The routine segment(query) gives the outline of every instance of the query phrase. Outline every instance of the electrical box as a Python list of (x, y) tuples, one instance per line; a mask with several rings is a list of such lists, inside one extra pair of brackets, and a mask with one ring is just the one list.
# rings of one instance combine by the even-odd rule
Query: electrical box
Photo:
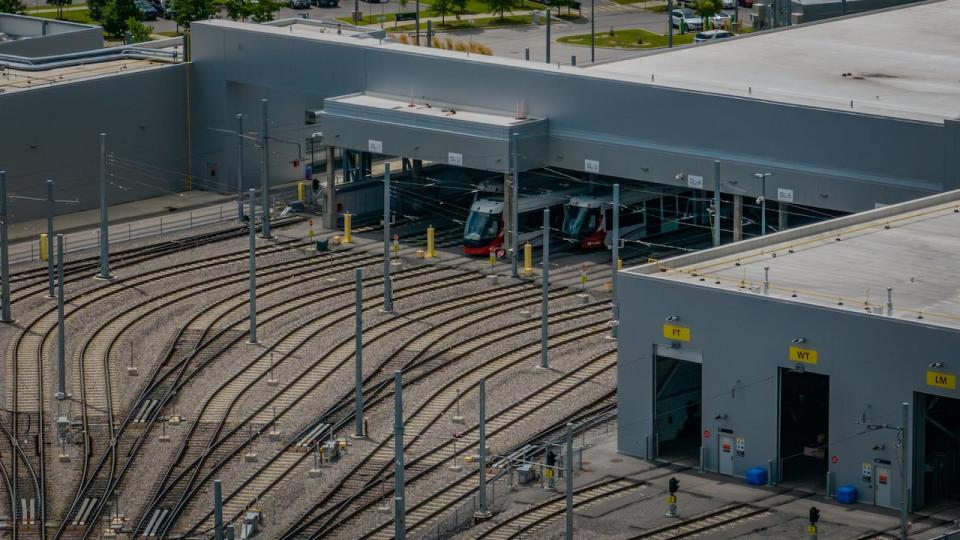
[(739, 457), (744, 457), (745, 453), (745, 439), (742, 437), (737, 437), (735, 442), (736, 454)]
[(873, 464), (865, 462), (862, 465), (862, 478), (863, 482), (867, 483), (871, 483), (873, 479)]

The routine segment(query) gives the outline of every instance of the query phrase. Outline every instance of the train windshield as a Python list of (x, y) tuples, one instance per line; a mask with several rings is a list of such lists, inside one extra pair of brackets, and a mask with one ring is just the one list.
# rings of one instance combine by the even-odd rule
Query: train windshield
[(600, 214), (600, 208), (591, 208), (576, 206), (566, 206), (565, 211), (564, 220), (562, 226), (562, 233), (568, 236), (575, 237), (580, 237), (595, 232)]
[(465, 225), (464, 236), (465, 240), (472, 241), (495, 238), (499, 232), (500, 214), (493, 214), (475, 211), (471, 211)]

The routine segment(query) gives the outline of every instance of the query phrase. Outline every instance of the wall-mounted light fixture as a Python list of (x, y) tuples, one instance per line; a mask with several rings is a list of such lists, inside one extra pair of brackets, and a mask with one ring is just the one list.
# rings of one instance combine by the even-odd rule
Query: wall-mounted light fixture
[(806, 339), (801, 337), (802, 338), (796, 338), (792, 340), (792, 343), (797, 344), (805, 343), (806, 341)]
[(673, 315), (669, 316), (665, 319), (668, 322), (674, 322), (680, 319), (678, 318), (680, 317)]

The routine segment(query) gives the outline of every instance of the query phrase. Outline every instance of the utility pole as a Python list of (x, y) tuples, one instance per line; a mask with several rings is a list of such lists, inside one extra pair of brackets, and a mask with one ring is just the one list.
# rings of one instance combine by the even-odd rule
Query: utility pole
[(546, 45), (545, 62), (549, 64), (551, 61), (551, 13), (552, 15), (551, 9), (548, 4), (546, 7)]
[(363, 347), (362, 328), (362, 288), (363, 272), (361, 268), (355, 269), (355, 438), (364, 438), (363, 421), (363, 415), (364, 401), (363, 396), (362, 351)]
[(416, 0), (415, 5), (415, 25), (416, 29), (415, 38), (415, 43), (418, 47), (420, 44), (420, 1)]
[(668, 48), (673, 48), (673, 23), (672, 19), (673, 5), (673, 0), (667, 0), (667, 9), (668, 31)]
[(383, 263), (384, 285), (383, 311), (387, 313), (393, 313), (392, 287), (392, 283), (390, 263), (391, 217), (391, 182), (390, 163), (384, 163), (384, 209), (383, 220), (384, 224), (383, 228), (384, 232), (383, 241)]
[(255, 189), (251, 188), (249, 192), (250, 210), (248, 223), (249, 227), (249, 308), (250, 312), (249, 321), (249, 341), (252, 345), (257, 343), (256, 326), (256, 283), (255, 224), (256, 212)]
[(98, 278), (106, 280), (111, 279), (109, 268), (109, 250), (108, 227), (107, 189), (106, 176), (106, 133), (100, 133), (100, 195), (100, 261)]
[(619, 234), (620, 188), (619, 184), (614, 184), (612, 198), (612, 272), (611, 276), (612, 308), (612, 316), (611, 337), (616, 339), (618, 330), (619, 316), (617, 292), (618, 288), (619, 254), (620, 241)]
[(901, 435), (900, 468), (900, 536), (901, 540), (908, 540), (908, 523), (910, 503), (910, 489), (908, 485), (909, 478), (907, 464), (908, 466), (909, 436), (909, 404), (906, 402), (902, 402), (902, 418), (900, 431)]
[(223, 529), (222, 506), (222, 499), (221, 482), (218, 478), (213, 481), (214, 509), (214, 540), (223, 540)]
[(238, 139), (237, 150), (238, 159), (237, 162), (237, 181), (238, 197), (237, 201), (238, 205), (238, 221), (242, 222), (244, 220), (243, 199), (243, 114), (237, 114), (236, 117), (238, 125), (237, 130)]
[[(55, 395), (56, 399), (61, 400), (66, 399), (65, 386), (65, 329), (63, 267), (63, 235), (58, 233), (57, 238), (58, 282), (58, 374), (58, 389)], [(52, 253), (50, 253), (48, 247), (48, 254), (52, 260)]]
[(566, 448), (564, 458), (565, 490), (566, 507), (565, 516), (565, 536), (566, 540), (573, 540), (573, 469), (572, 465), (573, 457), (573, 424), (568, 422), (566, 434)]
[(543, 210), (543, 244), (542, 267), (541, 304), (541, 352), (540, 367), (544, 369), (549, 368), (548, 348), (549, 286), (549, 260), (550, 238), (550, 211), (548, 207)]
[(403, 413), (402, 382), (402, 370), (395, 370), (395, 423), (394, 430), (395, 452), (395, 488), (394, 499), (395, 503), (394, 534), (395, 540), (405, 540), (405, 487), (404, 466)]
[(478, 493), (480, 510), (475, 514), (475, 518), (482, 520), (488, 519), (491, 515), (488, 509), (486, 494), (486, 464), (487, 460), (485, 426), (486, 415), (485, 408), (485, 378), (482, 378), (479, 383), (479, 424), (478, 428), (479, 436), (479, 478)]
[(515, 279), (518, 278), (518, 237), (519, 233), (518, 220), (518, 195), (520, 178), (519, 177), (519, 157), (518, 153), (519, 133), (513, 133), (511, 147), (513, 176), (511, 197), (512, 201), (510, 208), (511, 214), (511, 224), (513, 231), (511, 235), (511, 277)]
[(591, 26), (591, 63), (595, 62), (595, 0), (591, 0), (590, 24)]
[(268, 123), (268, 99), (261, 99), (263, 123), (261, 138), (261, 150), (262, 154), (261, 165), (261, 173), (262, 207), (261, 211), (262, 231), (261, 237), (265, 239), (270, 239), (270, 214), (269, 191), (269, 166)]
[(47, 252), (48, 274), (48, 298), (54, 298), (54, 259), (53, 255), (54, 247), (53, 223), (54, 219), (54, 182), (51, 178), (46, 181), (47, 191)]
[(713, 236), (713, 246), (717, 248), (720, 244), (720, 239), (721, 229), (720, 225), (721, 217), (721, 204), (720, 161), (715, 159), (714, 164), (714, 177), (715, 182), (714, 197), (714, 213)]
[(0, 322), (9, 323), (13, 321), (11, 313), (10, 294), (10, 277), (9, 266), (7, 208), (6, 175), (6, 171), (0, 170)]

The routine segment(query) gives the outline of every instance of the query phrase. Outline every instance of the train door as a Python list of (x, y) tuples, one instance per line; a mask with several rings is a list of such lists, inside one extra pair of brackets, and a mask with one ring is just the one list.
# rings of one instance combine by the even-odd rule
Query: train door
[(828, 466), (829, 388), (829, 376), (786, 368), (780, 368), (779, 458), (782, 481), (800, 484), (811, 484), (818, 488), (822, 486)]
[(667, 347), (657, 347), (655, 363), (654, 391), (656, 456), (672, 462), (685, 461), (698, 462), (701, 442), (702, 361), (699, 353)]

